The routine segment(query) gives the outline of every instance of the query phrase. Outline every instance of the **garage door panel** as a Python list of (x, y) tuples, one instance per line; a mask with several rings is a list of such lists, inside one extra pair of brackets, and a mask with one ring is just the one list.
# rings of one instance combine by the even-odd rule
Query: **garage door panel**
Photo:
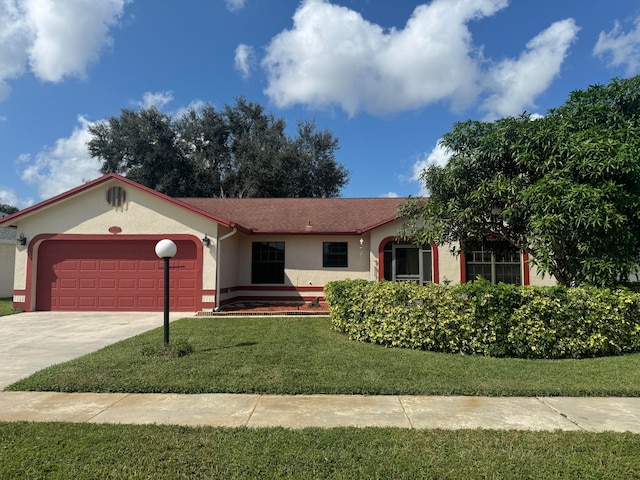
[(134, 278), (126, 278), (122, 279), (117, 279), (117, 284), (119, 289), (124, 289), (135, 290), (136, 288), (136, 279)]
[(70, 309), (74, 310), (78, 308), (79, 298), (76, 296), (60, 296), (58, 300), (58, 304), (60, 309)]
[(180, 289), (191, 289), (195, 288), (195, 279), (190, 279), (186, 278), (184, 279), (178, 279), (177, 284), (177, 288)]
[[(163, 262), (155, 256), (155, 240), (81, 241), (52, 240), (41, 243), (39, 251), (36, 297), (36, 310), (136, 310), (159, 311), (163, 310)], [(172, 308), (184, 311), (194, 311), (197, 307), (196, 299), (200, 297), (200, 272), (195, 243), (190, 241), (177, 241), (178, 253), (171, 263), (171, 280), (170, 291)]]
[(119, 269), (121, 272), (126, 271), (136, 271), (137, 269), (136, 261), (132, 260), (121, 260), (119, 263)]
[(117, 279), (113, 278), (101, 278), (99, 279), (98, 280), (98, 288), (103, 290), (110, 289), (115, 289), (117, 285)]
[(95, 309), (97, 306), (96, 301), (96, 297), (94, 296), (82, 296), (78, 298), (78, 305), (80, 308), (84, 308)]
[(68, 260), (63, 262), (60, 265), (59, 270), (64, 271), (77, 271), (78, 269), (78, 261)]
[(115, 297), (111, 296), (94, 296), (94, 304), (96, 305), (95, 309), (110, 310), (114, 309), (118, 306), (115, 301)]
[(146, 297), (141, 295), (138, 299), (138, 310), (158, 310), (162, 308), (162, 304), (157, 301), (156, 297), (150, 296)]
[(79, 285), (78, 279), (72, 278), (61, 278), (59, 279), (60, 289), (68, 289), (74, 291), (78, 289)]
[[(160, 286), (160, 281), (153, 278), (141, 278), (138, 282), (138, 289), (142, 291), (146, 290), (150, 290), (154, 292), (158, 290)], [(171, 288), (171, 285), (168, 286)]]
[(112, 260), (104, 261), (106, 260), (102, 260), (98, 262), (99, 264), (99, 270), (103, 272), (108, 271), (116, 271), (117, 269), (117, 262)]
[(160, 270), (163, 268), (162, 263), (159, 261), (148, 261), (140, 260), (139, 263), (139, 270), (142, 271), (150, 271), (152, 272)]
[(98, 286), (97, 281), (98, 283), (98, 280), (94, 278), (81, 278), (79, 282), (79, 288), (82, 289), (96, 289)]
[(80, 262), (80, 267), (81, 271), (85, 272), (94, 271), (98, 271), (98, 262), (94, 260), (90, 261), (86, 260)]

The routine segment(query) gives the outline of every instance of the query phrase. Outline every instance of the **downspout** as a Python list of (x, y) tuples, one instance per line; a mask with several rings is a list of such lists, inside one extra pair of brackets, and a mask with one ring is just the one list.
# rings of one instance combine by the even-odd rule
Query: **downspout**
[(220, 273), (221, 267), (220, 263), (221, 253), (221, 245), (222, 241), (232, 236), (237, 232), (237, 228), (234, 227), (232, 231), (219, 238), (217, 242), (216, 249), (216, 279), (215, 302), (215, 311), (218, 311), (220, 308), (219, 300), (220, 296)]

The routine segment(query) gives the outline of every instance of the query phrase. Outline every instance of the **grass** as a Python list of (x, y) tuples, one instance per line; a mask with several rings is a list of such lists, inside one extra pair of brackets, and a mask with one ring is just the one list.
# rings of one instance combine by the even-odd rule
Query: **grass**
[(640, 354), (580, 360), (541, 360), (501, 359), (388, 348), (351, 341), (332, 329), (328, 318), (270, 318), (209, 318), (183, 319), (171, 324), (171, 342), (192, 345), (196, 351), (188, 355), (142, 355), (154, 345), (162, 346), (162, 328), (157, 329), (118, 343), (86, 356), (45, 369), (8, 387), (7, 390), (34, 390), (57, 391), (213, 393), (217, 392), (291, 394), (401, 394), (424, 395), (555, 396), (640, 396)]
[(17, 309), (13, 307), (12, 298), (0, 298), (0, 316), (10, 315), (16, 313), (23, 311), (21, 309)]
[(394, 429), (390, 428), (354, 428), (286, 430), (281, 428), (257, 429), (194, 428), (165, 426), (100, 425), (60, 423), (0, 423), (0, 478), (95, 479), (265, 478), (336, 479), (380, 478), (408, 479), (423, 478), (454, 479), (525, 479), (536, 478), (625, 479), (636, 478), (640, 468), (640, 435), (578, 432), (458, 431)]

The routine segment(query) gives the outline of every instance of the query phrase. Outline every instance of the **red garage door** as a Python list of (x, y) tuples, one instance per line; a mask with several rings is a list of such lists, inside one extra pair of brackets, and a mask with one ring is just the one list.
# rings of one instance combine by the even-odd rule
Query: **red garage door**
[[(119, 240), (105, 241), (49, 240), (42, 243), (38, 252), (36, 310), (117, 311), (161, 311), (163, 307), (163, 261), (155, 255), (156, 240)], [(196, 298), (201, 295), (201, 289), (196, 247), (192, 241), (177, 241), (177, 253), (170, 263), (170, 309), (178, 311), (197, 311)]]

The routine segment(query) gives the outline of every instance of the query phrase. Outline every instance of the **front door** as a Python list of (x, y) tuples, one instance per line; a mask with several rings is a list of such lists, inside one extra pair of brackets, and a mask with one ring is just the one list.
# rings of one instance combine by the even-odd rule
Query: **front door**
[(429, 245), (418, 246), (410, 244), (394, 242), (387, 245), (384, 252), (385, 256), (385, 279), (395, 281), (408, 281), (424, 285), (433, 281), (432, 252)]

